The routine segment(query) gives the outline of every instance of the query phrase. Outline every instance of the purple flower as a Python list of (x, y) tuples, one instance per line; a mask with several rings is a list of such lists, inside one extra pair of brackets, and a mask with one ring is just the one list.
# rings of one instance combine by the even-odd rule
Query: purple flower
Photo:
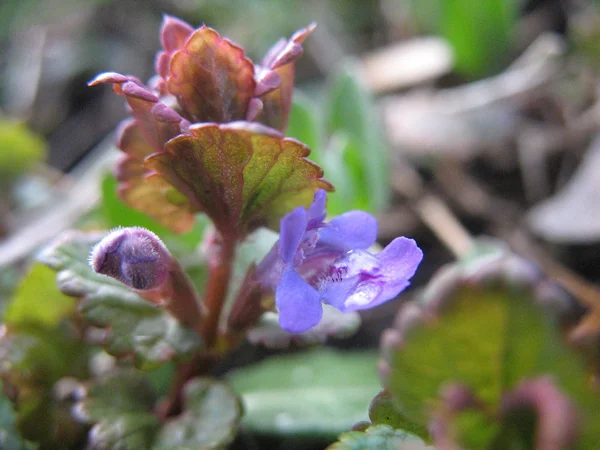
[(366, 250), (375, 243), (377, 232), (377, 220), (371, 215), (362, 211), (349, 211), (324, 224), (326, 195), (324, 189), (315, 193), (313, 204), (307, 209), (299, 207), (282, 218), (280, 226), (280, 239), (257, 268), (257, 274), (262, 284), (274, 290), (281, 328), (291, 333), (302, 333), (317, 325), (322, 318), (323, 310), (322, 303), (328, 304), (343, 312), (372, 308), (395, 297), (410, 284), (409, 280), (413, 275), (422, 258), (422, 252), (417, 246), (414, 240), (401, 237), (394, 240), (378, 254), (373, 254)]
[(163, 285), (174, 263), (170, 253), (159, 238), (149, 230), (139, 227), (131, 227), (129, 228), (118, 228), (112, 231), (95, 246), (90, 255), (89, 263), (95, 272), (114, 278), (132, 288), (139, 290), (155, 289)]

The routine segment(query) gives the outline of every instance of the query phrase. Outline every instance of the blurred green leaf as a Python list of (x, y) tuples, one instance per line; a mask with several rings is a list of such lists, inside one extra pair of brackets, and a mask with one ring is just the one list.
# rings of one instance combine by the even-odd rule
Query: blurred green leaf
[(2, 385), (0, 382), (0, 448), (4, 449), (25, 450), (33, 450), (38, 447), (31, 443), (26, 442), (19, 434), (15, 427), (15, 413), (9, 400), (2, 391)]
[(156, 397), (145, 377), (139, 372), (132, 370), (123, 370), (114, 372), (99, 380), (94, 381), (86, 390), (85, 398), (77, 405), (76, 410), (79, 416), (87, 422), (95, 424), (89, 434), (88, 448), (117, 449), (149, 449), (160, 424), (158, 417), (153, 414), (152, 410)]
[(483, 76), (499, 71), (506, 65), (511, 46), (514, 27), (517, 17), (517, 0), (441, 0), (441, 33), (447, 38), (454, 50), (456, 70), (460, 73), (473, 77)]
[(188, 382), (184, 388), (184, 411), (177, 417), (166, 423), (160, 432), (152, 449), (156, 450), (187, 449), (193, 450), (214, 449), (225, 448), (235, 437), (242, 412), (242, 408), (239, 400), (233, 391), (225, 384), (208, 379), (195, 378)]
[[(358, 69), (348, 63), (333, 79), (326, 106), (326, 122), (328, 131), (331, 135), (337, 131), (343, 131), (351, 137), (356, 146), (353, 156), (346, 159), (346, 164), (350, 163), (351, 168), (352, 182), (363, 190), (368, 202), (367, 211), (379, 211), (387, 205), (389, 193), (389, 173), (387, 149), (375, 107), (372, 99), (357, 76)], [(361, 168), (359, 177), (356, 171)]]
[(409, 419), (424, 423), (424, 411), (428, 403), (436, 398), (442, 385), (450, 381), (466, 384), (486, 404), (499, 405), (502, 393), (513, 387), (522, 379), (548, 373), (568, 371), (567, 377), (577, 376), (582, 370), (575, 357), (564, 350), (553, 325), (527, 292), (493, 289), (469, 288), (465, 287), (455, 293), (450, 304), (445, 309), (443, 315), (435, 324), (416, 327), (410, 331), (401, 349), (394, 351), (391, 361), (392, 373), (387, 386)]
[(102, 335), (101, 343), (107, 352), (115, 356), (133, 355), (134, 362), (137, 367), (149, 368), (158, 366), (170, 360), (185, 358), (202, 346), (201, 339), (197, 333), (183, 326), (165, 310), (155, 306), (115, 280), (94, 272), (87, 263), (87, 257), (93, 245), (102, 238), (103, 234), (94, 233), (68, 232), (47, 248), (40, 254), (39, 260), (58, 272), (57, 278), (60, 290), (69, 295), (80, 297), (79, 309), (84, 319), (94, 325), (105, 329)]
[(199, 244), (202, 239), (204, 221), (198, 219), (193, 229), (188, 233), (177, 235), (166, 228), (145, 214), (128, 206), (117, 196), (118, 183), (112, 174), (107, 174), (103, 180), (102, 185), (102, 202), (101, 209), (108, 228), (138, 226), (148, 229), (156, 234), (167, 243), (170, 249), (175, 244), (179, 242), (190, 249)]
[(31, 267), (28, 273), (22, 280), (11, 303), (7, 307), (4, 318), (5, 323), (13, 327), (26, 327), (32, 325), (37, 325), (43, 327), (55, 327), (60, 320), (75, 310), (77, 304), (72, 298), (65, 295), (59, 291), (56, 285), (56, 275), (54, 271), (43, 264), (35, 263)]
[(294, 93), (290, 115), (287, 126), (286, 136), (294, 138), (305, 144), (312, 150), (308, 158), (322, 167), (323, 155), (323, 140), (321, 124), (318, 119), (318, 112), (310, 98), (297, 90)]
[(58, 442), (65, 446), (73, 437), (71, 430), (77, 427), (53, 397), (52, 392), (55, 383), (64, 376), (86, 377), (87, 373), (87, 363), (88, 349), (69, 328), (60, 326), (54, 329), (29, 328), (27, 332), (5, 333), (0, 339), (0, 353), (2, 360), (0, 375), (17, 400), (16, 424), (21, 436), (32, 441), (40, 442), (44, 448), (57, 448)]
[[(425, 425), (432, 405), (437, 402), (442, 388), (450, 383), (457, 383), (469, 389), (476, 399), (492, 411), (500, 411), (503, 397), (525, 379), (534, 379), (540, 376), (551, 376), (557, 388), (573, 399), (580, 413), (585, 436), (597, 436), (599, 411), (597, 399), (587, 386), (588, 375), (578, 354), (567, 347), (561, 338), (557, 320), (565, 309), (564, 295), (534, 264), (505, 250), (488, 245), (482, 246), (463, 262), (450, 265), (433, 278), (419, 303), (405, 306), (396, 322), (396, 329), (387, 330), (382, 346), (384, 359), (380, 362), (381, 374), (400, 411), (410, 420)], [(481, 434), (482, 426), (472, 426), (464, 441), (480, 442), (493, 436), (493, 428)], [(468, 419), (462, 425), (470, 424)]]
[(370, 210), (375, 210), (369, 191), (367, 187), (369, 182), (363, 161), (363, 151), (355, 137), (344, 131), (337, 131), (331, 136), (327, 150), (324, 156), (323, 166), (326, 171), (326, 176), (335, 186), (337, 190), (328, 195), (328, 213), (333, 216), (355, 209)]
[(84, 2), (73, 0), (3, 0), (0, 4), (0, 38), (5, 38), (11, 33), (18, 32), (36, 25), (42, 25), (49, 24), (55, 21), (63, 18), (79, 8), (79, 12), (83, 8), (87, 9), (99, 5), (113, 2), (116, 0), (87, 0)]
[(344, 433), (339, 437), (339, 441), (329, 446), (326, 450), (425, 450), (434, 450), (434, 448), (426, 445), (420, 438), (405, 431), (399, 430), (394, 430), (391, 426), (385, 425), (375, 425), (370, 427), (365, 431), (352, 431)]
[(392, 397), (387, 390), (384, 389), (373, 398), (369, 406), (369, 418), (374, 425), (388, 425), (395, 429), (403, 430), (414, 434), (424, 438), (428, 437), (427, 428), (414, 423), (407, 419), (397, 407), (394, 402)]
[(257, 364), (237, 370), (229, 375), (229, 381), (234, 390), (241, 395), (245, 411), (245, 415), (242, 424), (251, 431), (266, 434), (290, 436), (320, 436), (332, 438), (349, 429), (357, 422), (366, 418), (368, 405), (373, 396), (379, 391), (380, 385), (376, 375), (376, 367), (377, 355), (372, 352), (342, 352), (325, 349), (316, 350), (288, 356), (277, 356)]
[(43, 138), (33, 132), (23, 123), (12, 121), (0, 120), (0, 183), (9, 182), (23, 174), (37, 163), (43, 160), (46, 155), (46, 144)]

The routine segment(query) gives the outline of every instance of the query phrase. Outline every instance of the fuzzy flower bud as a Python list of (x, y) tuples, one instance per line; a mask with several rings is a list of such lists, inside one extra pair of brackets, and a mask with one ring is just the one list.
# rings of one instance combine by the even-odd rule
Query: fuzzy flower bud
[(158, 288), (163, 285), (172, 267), (173, 259), (165, 246), (155, 234), (143, 228), (133, 227), (129, 228), (119, 228), (111, 232), (94, 247), (90, 255), (90, 265), (96, 272), (113, 278), (132, 288), (139, 290), (148, 290)]

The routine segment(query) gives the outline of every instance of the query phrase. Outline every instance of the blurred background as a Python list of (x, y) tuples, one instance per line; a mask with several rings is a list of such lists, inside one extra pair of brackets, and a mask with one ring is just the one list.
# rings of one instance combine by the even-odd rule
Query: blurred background
[[(106, 176), (115, 157), (113, 129), (126, 114), (123, 100), (106, 87), (89, 88), (86, 83), (101, 71), (117, 71), (147, 80), (153, 72), (154, 56), (160, 45), (158, 32), (163, 14), (178, 16), (195, 26), (205, 23), (244, 46), (252, 60), (259, 61), (271, 44), (315, 20), (317, 29), (306, 42), (304, 56), (297, 65), (297, 94), (288, 134), (311, 145), (314, 157), (338, 189), (329, 201), (332, 215), (351, 208), (369, 209), (380, 217), (380, 239), (383, 244), (400, 234), (416, 238), (427, 255), (414, 283), (421, 286), (440, 265), (470, 250), (475, 236), (486, 235), (501, 239), (548, 270), (575, 294), (597, 297), (600, 274), (600, 151), (598, 94), (600, 43), (600, 2), (579, 0), (252, 0), (3, 0), (0, 4), (0, 296), (6, 298), (17, 283), (19, 273), (30, 254), (66, 227), (103, 223), (98, 212), (115, 182)], [(373, 345), (398, 304), (392, 304), (369, 313), (376, 326), (365, 331), (348, 345)]]

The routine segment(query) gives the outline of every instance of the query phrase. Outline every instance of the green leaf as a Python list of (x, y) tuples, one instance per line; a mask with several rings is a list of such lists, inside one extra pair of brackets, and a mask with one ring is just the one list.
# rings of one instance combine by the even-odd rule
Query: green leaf
[[(331, 136), (328, 145), (327, 150), (323, 156), (323, 167), (328, 180), (336, 187), (336, 191), (328, 195), (327, 210), (329, 215), (335, 216), (353, 209), (371, 209), (367, 198), (366, 181), (364, 177), (364, 165), (355, 166), (358, 146), (352, 136), (343, 131), (338, 131)], [(367, 200), (360, 202), (359, 197)]]
[(60, 320), (74, 311), (76, 307), (76, 303), (72, 298), (61, 293), (56, 286), (56, 275), (53, 270), (42, 264), (34, 263), (28, 273), (22, 280), (13, 299), (9, 304), (5, 313), (4, 320), (9, 326), (19, 328), (31, 326), (52, 327), (56, 326)]
[(301, 92), (295, 91), (294, 94), (286, 135), (296, 139), (308, 146), (311, 150), (310, 159), (317, 164), (322, 166), (323, 160), (323, 138), (320, 123), (317, 117), (318, 113), (310, 98)]
[(4, 382), (6, 392), (13, 392), (16, 404), (16, 425), (21, 436), (29, 440), (39, 442), (46, 448), (57, 448), (59, 442), (63, 445), (78, 439), (78, 427), (65, 411), (53, 394), (53, 387), (58, 380), (65, 376), (82, 377), (87, 376), (87, 364), (88, 348), (78, 340), (71, 328), (62, 326), (54, 329), (37, 329), (30, 327), (26, 332), (6, 333), (0, 337), (0, 353), (2, 360), (0, 367), (0, 375)]
[[(347, 158), (345, 163), (350, 164), (349, 171), (353, 177), (353, 182), (364, 190), (365, 198), (369, 199), (368, 211), (379, 211), (387, 205), (389, 194), (389, 171), (387, 149), (373, 102), (357, 76), (358, 70), (348, 63), (334, 78), (326, 107), (327, 113), (327, 128), (330, 134), (340, 131), (345, 132), (354, 139), (357, 155)], [(362, 170), (359, 177), (354, 170), (362, 166)]]
[(167, 143), (164, 152), (155, 153), (146, 159), (146, 165), (161, 175), (211, 218), (218, 230), (227, 238), (240, 238), (262, 225), (278, 230), (281, 217), (296, 207), (310, 205), (315, 191), (319, 189), (333, 190), (331, 185), (322, 178), (323, 172), (318, 166), (306, 159), (310, 151), (307, 147), (291, 139), (282, 138), (273, 130), (257, 124), (240, 122), (232, 124), (197, 124), (190, 127), (190, 134), (176, 136)]
[(29, 443), (23, 440), (16, 428), (15, 419), (15, 413), (9, 400), (2, 391), (2, 385), (0, 382), (0, 448), (4, 449), (25, 450), (32, 450), (38, 447), (33, 444)]
[(0, 185), (21, 175), (36, 164), (45, 158), (45, 153), (46, 144), (43, 138), (29, 130), (25, 124), (19, 122), (0, 120)]
[(81, 297), (79, 309), (84, 319), (105, 330), (102, 334), (101, 343), (107, 352), (115, 356), (133, 356), (134, 363), (137, 367), (144, 368), (156, 367), (172, 359), (178, 360), (186, 358), (203, 345), (200, 336), (192, 330), (184, 327), (164, 309), (158, 308), (117, 281), (94, 272), (87, 263), (87, 257), (93, 245), (102, 238), (103, 234), (94, 233), (68, 232), (61, 237), (52, 245), (46, 248), (39, 257), (40, 261), (58, 272), (57, 278), (60, 290), (69, 295)]
[(186, 449), (193, 450), (216, 449), (225, 448), (235, 437), (242, 412), (242, 407), (239, 400), (233, 391), (226, 384), (208, 379), (197, 378), (188, 382), (184, 388), (184, 411), (177, 417), (171, 420), (164, 425), (156, 439), (153, 450)]
[(441, 5), (441, 30), (452, 46), (455, 54), (456, 70), (466, 75), (475, 77), (490, 74), (503, 68), (507, 61), (518, 11), (516, 0), (481, 0), (477, 1), (465, 0), (442, 0)]
[(139, 372), (132, 370), (122, 370), (108, 374), (106, 377), (95, 381), (88, 386), (84, 399), (76, 407), (76, 411), (79, 418), (94, 425), (89, 434), (88, 446), (92, 448), (113, 449), (137, 449), (150, 448), (159, 425), (158, 417), (151, 413), (156, 400), (155, 395), (145, 377)]
[(369, 418), (374, 425), (388, 425), (395, 429), (400, 429), (417, 435), (423, 438), (428, 438), (427, 428), (414, 423), (407, 419), (401, 411), (397, 407), (394, 402), (392, 396), (384, 388), (380, 393), (375, 396), (371, 402), (369, 408)]
[(293, 355), (276, 357), (248, 367), (236, 370), (228, 378), (234, 390), (241, 395), (245, 411), (243, 425), (254, 432), (265, 434), (292, 436), (319, 436), (334, 438), (357, 422), (366, 418), (368, 405), (371, 399), (380, 389), (376, 374), (376, 354), (369, 352), (357, 352), (347, 353), (324, 349), (320, 349)]
[(370, 427), (365, 431), (352, 431), (344, 433), (340, 436), (339, 441), (328, 447), (327, 450), (427, 450), (434, 450), (433, 448), (426, 445), (420, 438), (405, 431), (399, 430), (394, 430), (391, 426), (385, 425), (375, 425)]
[(103, 180), (102, 185), (102, 204), (101, 209), (108, 228), (137, 226), (145, 228), (153, 232), (166, 242), (167, 246), (171, 249), (174, 241), (180, 242), (190, 249), (199, 244), (202, 239), (203, 233), (203, 227), (201, 222), (197, 221), (191, 231), (181, 235), (177, 235), (167, 228), (161, 225), (153, 219), (145, 214), (125, 204), (117, 195), (118, 186), (118, 182), (111, 174), (107, 174)]
[(521, 380), (547, 374), (557, 377), (557, 385), (585, 403), (583, 366), (575, 353), (568, 351), (562, 342), (551, 309), (555, 308), (561, 298), (545, 300), (545, 307), (541, 306), (535, 294), (546, 281), (531, 263), (509, 253), (488, 254), (482, 257), (478, 268), (473, 258), (463, 265), (459, 264), (449, 267), (433, 279), (420, 304), (407, 306), (401, 311), (396, 331), (388, 330), (382, 342), (384, 360), (380, 366), (385, 385), (393, 396), (400, 410), (410, 421), (425, 424), (427, 410), (439, 395), (441, 387), (451, 382), (459, 383), (471, 389), (474, 395), (493, 410), (499, 408), (503, 393), (513, 389)]

